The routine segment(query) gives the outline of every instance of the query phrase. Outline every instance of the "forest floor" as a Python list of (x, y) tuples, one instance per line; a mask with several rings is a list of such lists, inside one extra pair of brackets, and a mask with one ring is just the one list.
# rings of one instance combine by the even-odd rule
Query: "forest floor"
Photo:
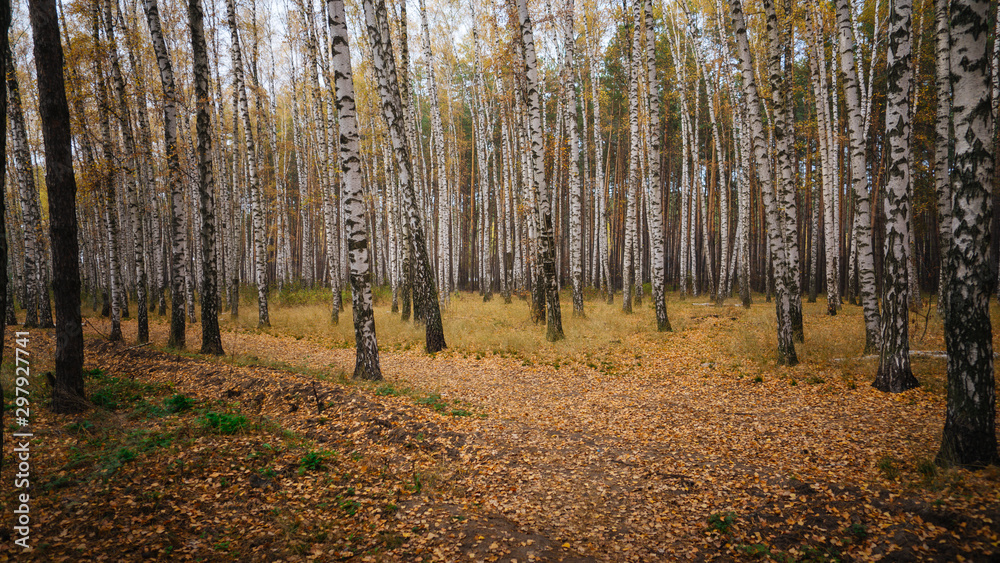
[[(940, 441), (945, 409), (945, 360), (932, 353), (945, 349), (936, 313), (913, 315), (914, 371), (922, 387), (893, 396), (870, 387), (877, 360), (861, 357), (863, 330), (859, 308), (848, 305), (835, 317), (825, 316), (826, 302), (805, 305), (806, 343), (799, 345), (800, 366), (774, 366), (774, 308), (759, 296), (751, 310), (668, 297), (674, 332), (657, 334), (648, 300), (631, 316), (597, 300), (587, 300), (587, 319), (575, 318), (564, 298), (565, 342), (546, 343), (543, 328), (531, 324), (524, 301), (483, 303), (476, 294), (457, 295), (443, 314), (449, 349), (432, 356), (423, 353), (420, 331), (380, 305), (376, 308), (384, 382), (350, 382), (354, 359), (349, 303), (337, 327), (328, 325), (328, 310), (305, 293), (275, 298), (270, 329), (255, 329), (256, 308), (246, 304), (238, 321), (223, 315), (225, 357), (199, 357), (200, 325), (188, 326), (188, 352), (166, 350), (166, 320), (151, 315), (152, 346), (135, 347), (135, 321), (123, 323), (127, 344), (106, 343), (109, 322), (85, 308), (87, 392), (95, 406), (81, 415), (55, 415), (43, 406), (48, 393), (42, 371), (51, 368), (53, 331), (31, 330), (29, 349), (32, 355), (31, 552), (22, 552), (10, 536), (14, 495), (10, 433), (4, 452), (0, 560), (399, 561), (657, 561), (661, 560), (894, 561), (1000, 560), (1000, 469), (940, 469), (932, 463)], [(6, 331), (3, 388), (11, 404), (12, 331)]]

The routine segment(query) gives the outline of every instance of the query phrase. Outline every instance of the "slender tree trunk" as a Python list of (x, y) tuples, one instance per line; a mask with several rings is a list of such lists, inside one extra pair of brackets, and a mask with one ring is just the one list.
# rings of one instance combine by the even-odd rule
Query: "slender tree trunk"
[(252, 231), (255, 259), (255, 280), (258, 291), (258, 327), (270, 327), (268, 308), (268, 291), (266, 273), (267, 250), (264, 213), (261, 189), (257, 172), (256, 152), (246, 93), (242, 56), (239, 39), (234, 0), (227, 0), (228, 23), (232, 39), (232, 54), (236, 93), (244, 124), (244, 129), (249, 187), (251, 199)]
[[(437, 180), (438, 218), (438, 258), (443, 261), (447, 247), (447, 241), (443, 234), (446, 221), (446, 207), (444, 203), (447, 197), (447, 176), (444, 137), (438, 90), (435, 71), (435, 59), (431, 47), (429, 30), (424, 0), (419, 0), (424, 54), (426, 59), (428, 84), (430, 98), (431, 126), (434, 160), (434, 169)], [(448, 303), (448, 280), (441, 275), (438, 280), (439, 297), (443, 303)]]
[(935, 127), (935, 190), (937, 201), (940, 263), (938, 285), (938, 312), (942, 319), (947, 318), (947, 299), (950, 276), (949, 268), (950, 264), (949, 259), (952, 235), (952, 207), (950, 177), (952, 162), (950, 158), (951, 140), (951, 88), (949, 0), (935, 0), (936, 38), (935, 54), (936, 58), (936, 89), (937, 105)]
[(540, 229), (539, 237), (541, 266), (544, 276), (547, 316), (547, 339), (554, 342), (565, 338), (562, 328), (558, 289), (555, 267), (553, 227), (549, 190), (545, 177), (543, 154), (542, 120), (538, 86), (538, 69), (531, 21), (528, 13), (526, 0), (516, 0), (520, 26), (521, 44), (526, 77), (526, 103), (529, 116), (528, 122), (530, 135), (531, 159), (533, 171), (533, 184), (537, 200)]
[(215, 246), (216, 238), (214, 193), (215, 189), (210, 111), (211, 104), (209, 63), (203, 23), (204, 18), (200, 0), (188, 0), (187, 8), (192, 47), (193, 67), (197, 117), (197, 142), (199, 187), (198, 191), (201, 222), (202, 282), (201, 286), (202, 354), (220, 355), (224, 353), (218, 323), (218, 280)]
[[(636, 198), (639, 191), (640, 175), (639, 165), (640, 149), (639, 118), (639, 60), (644, 57), (642, 51), (642, 27), (643, 19), (641, 2), (637, 0), (633, 5), (632, 37), (629, 61), (629, 115), (630, 147), (626, 207), (625, 247), (623, 257), (623, 291), (622, 312), (632, 314), (633, 296), (636, 275), (635, 260), (638, 253), (635, 243), (637, 224), (637, 203)], [(641, 275), (638, 282), (641, 286)]]
[(108, 240), (108, 276), (110, 284), (111, 308), (111, 319), (112, 327), (107, 337), (110, 342), (124, 341), (121, 329), (123, 286), (119, 253), (120, 249), (118, 224), (116, 183), (118, 178), (118, 174), (109, 118), (110, 111), (103, 65), (103, 61), (107, 54), (99, 34), (100, 7), (95, 2), (91, 12), (92, 38), (97, 49), (95, 58), (94, 75), (96, 79), (98, 114), (100, 125), (103, 160), (100, 164), (99, 175), (100, 190), (98, 196), (103, 205), (104, 230)]
[(373, 64), (378, 81), (382, 113), (389, 131), (404, 201), (404, 207), (409, 227), (409, 235), (414, 249), (414, 287), (420, 293), (419, 308), (425, 320), (426, 339), (425, 346), (428, 353), (434, 353), (446, 347), (433, 271), (431, 267), (413, 181), (409, 143), (405, 136), (400, 95), (384, 0), (364, 0), (364, 9), (367, 30), (373, 53)]
[[(8, 259), (8, 243), (6, 231), (6, 211), (7, 197), (0, 197), (0, 314), (6, 314), (7, 307), (12, 301), (8, 296), (8, 277), (7, 273)], [(0, 0), (0, 72), (4, 77), (8, 77), (8, 64), (13, 61), (9, 44), (8, 31), (10, 27), (12, 10), (10, 0)], [(6, 156), (7, 124), (5, 119), (0, 119), (0, 148)], [(4, 418), (5, 405), (0, 400), (0, 451), (4, 451)], [(6, 194), (6, 157), (0, 164), (0, 194)], [(0, 96), (0, 116), (7, 116), (7, 96)], [(4, 341), (6, 322), (0, 322), (0, 342)], [(0, 364), (3, 364), (3, 346), (0, 344)], [(3, 396), (3, 387), (0, 381), (0, 396)]]
[(790, 296), (786, 280), (788, 273), (787, 256), (784, 242), (780, 229), (780, 222), (776, 199), (773, 190), (774, 186), (770, 160), (767, 154), (764, 137), (763, 123), (759, 114), (760, 100), (757, 90), (747, 35), (741, 0), (730, 0), (733, 24), (740, 61), (755, 157), (767, 219), (767, 229), (768, 247), (771, 253), (775, 270), (776, 309), (778, 345), (778, 363), (792, 366), (798, 363), (793, 341)]
[(55, 373), (52, 389), (52, 408), (57, 413), (77, 412), (86, 408), (82, 370), (84, 353), (80, 303), (80, 279), (76, 205), (76, 185), (73, 169), (71, 129), (63, 72), (63, 54), (55, 0), (30, 0), (28, 8), (33, 37), (39, 104), (39, 113), (45, 150), (46, 176), (54, 274), (52, 283), (60, 289), (55, 294), (56, 333)]
[[(27, 132), (21, 99), (14, 58), (9, 46), (2, 56), (8, 62), (9, 70), (6, 75), (7, 93), (4, 102), (8, 103), (5, 113), (10, 121), (10, 134), (13, 145), (11, 159), (14, 166), (12, 177), (16, 179), (24, 227), (23, 232), (23, 260), (24, 298), (25, 317), (24, 328), (35, 328), (39, 326), (39, 305), (42, 298), (47, 299), (47, 295), (41, 294), (45, 287), (40, 287), (41, 274), (40, 270), (45, 267), (41, 250), (43, 242), (42, 223), (38, 205), (38, 192), (35, 183), (28, 143)], [(2, 274), (6, 277), (6, 263), (4, 261)]]
[(570, 272), (573, 290), (573, 316), (585, 317), (583, 297), (583, 233), (582, 214), (583, 196), (579, 168), (580, 155), (577, 125), (577, 107), (576, 86), (574, 80), (575, 35), (573, 23), (574, 0), (567, 0), (565, 8), (564, 29), (562, 34), (564, 47), (563, 62), (564, 119), (570, 145), (568, 169), (569, 177), (569, 222)]
[(143, 229), (143, 217), (137, 194), (141, 188), (139, 152), (134, 137), (132, 119), (119, 59), (117, 41), (115, 36), (110, 1), (104, 0), (104, 22), (105, 34), (109, 42), (110, 61), (117, 105), (117, 111), (125, 155), (125, 166), (128, 173), (125, 185), (128, 212), (127, 213), (132, 240), (134, 283), (137, 300), (137, 339), (139, 343), (148, 342), (149, 338), (146, 296), (146, 286), (145, 245)]
[(871, 214), (867, 175), (866, 148), (860, 99), (860, 89), (855, 71), (855, 49), (854, 30), (851, 23), (851, 0), (837, 0), (841, 66), (844, 76), (845, 97), (849, 114), (849, 123), (851, 151), (851, 170), (855, 201), (855, 227), (854, 234), (859, 275), (859, 283), (866, 328), (865, 354), (871, 354), (881, 349), (880, 328), (880, 317), (876, 295), (874, 261), (872, 245)]
[(834, 192), (839, 189), (834, 180), (833, 171), (836, 166), (835, 149), (833, 139), (831, 118), (827, 98), (827, 89), (825, 68), (826, 60), (824, 47), (819, 38), (814, 10), (807, 7), (808, 26), (811, 51), (810, 61), (818, 129), (817, 133), (821, 165), (822, 198), (825, 250), (826, 283), (827, 289), (827, 313), (832, 316), (837, 314), (839, 281), (837, 262), (836, 258), (839, 252), (839, 242), (836, 233), (836, 208), (834, 202)]
[(750, 282), (750, 223), (751, 217), (750, 200), (751, 196), (750, 191), (751, 171), (750, 158), (750, 140), (749, 127), (743, 109), (737, 109), (741, 121), (738, 141), (740, 156), (740, 180), (738, 209), (740, 230), (738, 237), (740, 249), (740, 291), (742, 307), (749, 309), (752, 304)]
[(344, 223), (347, 233), (356, 345), (356, 363), (353, 377), (368, 380), (382, 380), (372, 305), (371, 277), (368, 252), (368, 242), (364, 224), (364, 205), (360, 172), (359, 137), (355, 108), (355, 98), (346, 22), (343, 0), (328, 0), (327, 6), (331, 37), (331, 59), (336, 90), (336, 101), (339, 119), (340, 157), (343, 181)]
[(882, 345), (879, 365), (873, 386), (884, 392), (897, 393), (919, 386), (910, 368), (908, 332), (909, 320), (909, 286), (908, 267), (910, 216), (909, 188), (910, 94), (912, 81), (911, 58), (911, 0), (895, 0), (890, 9), (887, 65), (888, 83), (886, 117), (886, 133), (890, 155), (887, 184), (884, 189), (884, 210), (886, 225), (882, 294)]
[(187, 248), (184, 224), (183, 186), (181, 176), (177, 140), (177, 118), (175, 85), (172, 65), (161, 30), (157, 0), (144, 0), (147, 19), (160, 74), (164, 100), (163, 116), (167, 165), (167, 183), (170, 196), (171, 220), (171, 317), (168, 347), (183, 348), (185, 344), (184, 285), (187, 274), (186, 269), (186, 260)]

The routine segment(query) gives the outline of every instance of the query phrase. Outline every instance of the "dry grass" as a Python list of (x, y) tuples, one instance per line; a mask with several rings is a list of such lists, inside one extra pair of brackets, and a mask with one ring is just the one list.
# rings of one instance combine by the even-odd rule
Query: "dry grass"
[[(621, 314), (620, 298), (610, 306), (602, 300), (590, 300), (585, 303), (586, 318), (573, 317), (569, 295), (562, 295), (563, 327), (567, 339), (554, 344), (546, 341), (544, 325), (536, 325), (530, 320), (527, 302), (516, 298), (507, 305), (498, 296), (485, 303), (477, 293), (455, 293), (449, 306), (442, 309), (442, 318), (449, 350), (463, 354), (495, 354), (544, 357), (559, 356), (569, 359), (581, 359), (620, 344), (623, 336), (655, 331), (655, 323), (649, 299), (631, 315)], [(355, 343), (349, 295), (338, 325), (331, 325), (329, 303), (288, 306), (273, 305), (269, 310), (271, 327), (263, 332), (310, 339), (334, 347), (351, 347)], [(389, 304), (375, 302), (376, 331), (380, 346), (385, 349), (418, 349), (423, 347), (424, 330), (421, 325), (401, 321), (398, 313), (391, 313)], [(223, 330), (256, 332), (256, 308), (252, 305), (243, 308), (240, 318), (233, 320), (226, 313), (221, 317)]]
[[(878, 365), (878, 354), (864, 356), (864, 324), (862, 307), (845, 304), (835, 317), (827, 315), (826, 299), (819, 298), (817, 303), (803, 303), (805, 342), (795, 345), (799, 361), (807, 367), (836, 369), (846, 379), (866, 384), (873, 379)], [(925, 295), (921, 311), (911, 312), (909, 329), (912, 370), (926, 391), (944, 396), (946, 385), (946, 359), (928, 353), (945, 351), (943, 323), (936, 308), (936, 298)], [(773, 303), (764, 303), (763, 296), (754, 295), (755, 303), (751, 309), (743, 313), (738, 330), (730, 341), (728, 349), (733, 356), (749, 358), (761, 366), (773, 366), (775, 362), (775, 341), (776, 323)], [(1000, 306), (991, 301), (991, 318), (995, 328), (1000, 321)], [(994, 330), (994, 350), (1000, 350), (1000, 335)]]
[[(674, 333), (656, 333), (654, 313), (648, 296), (632, 315), (622, 314), (620, 293), (611, 306), (595, 295), (585, 302), (586, 318), (575, 318), (568, 290), (561, 295), (565, 340), (555, 343), (546, 342), (544, 324), (536, 325), (530, 319), (527, 302), (516, 297), (512, 304), (504, 304), (498, 295), (486, 303), (477, 293), (456, 293), (442, 314), (449, 355), (481, 357), (492, 355), (515, 357), (527, 363), (555, 364), (577, 363), (594, 367), (614, 363), (618, 372), (642, 368), (641, 360), (622, 367), (622, 357), (631, 357), (645, 345), (668, 350), (672, 347), (689, 345), (685, 335), (700, 335), (711, 340), (711, 349), (705, 356), (705, 362), (717, 362), (738, 375), (778, 372), (790, 380), (808, 378), (810, 369), (839, 375), (848, 381), (867, 385), (877, 368), (877, 357), (862, 357), (864, 336), (862, 308), (845, 304), (835, 317), (828, 316), (824, 298), (815, 303), (804, 303), (805, 342), (795, 346), (802, 367), (786, 373), (775, 369), (775, 305), (766, 302), (763, 295), (755, 294), (753, 307), (746, 311), (733, 299), (720, 308), (707, 303), (706, 296), (681, 298), (675, 293), (668, 294), (668, 309)], [(239, 319), (232, 319), (226, 312), (220, 317), (223, 331), (270, 334), (305, 339), (329, 348), (351, 348), (355, 344), (349, 291), (344, 293), (344, 307), (338, 326), (330, 324), (330, 290), (289, 288), (272, 294), (270, 313), (271, 328), (258, 329), (254, 294), (245, 293)], [(376, 291), (375, 317), (379, 346), (384, 350), (423, 350), (424, 332), (422, 325), (401, 321), (398, 313), (390, 312), (388, 291), (381, 288)], [(932, 298), (930, 308), (926, 297), (921, 311), (911, 314), (910, 335), (912, 351), (944, 351), (943, 327)], [(914, 373), (926, 390), (944, 395), (946, 362), (941, 358), (914, 354), (911, 359)], [(1000, 320), (1000, 308), (992, 304), (994, 325)]]

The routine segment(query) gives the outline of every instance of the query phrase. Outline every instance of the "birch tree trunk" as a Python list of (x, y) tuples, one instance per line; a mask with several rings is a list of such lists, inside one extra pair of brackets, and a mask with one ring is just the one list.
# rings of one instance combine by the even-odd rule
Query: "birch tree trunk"
[[(640, 178), (639, 161), (640, 153), (639, 116), (639, 60), (644, 57), (642, 51), (642, 3), (636, 0), (633, 5), (632, 37), (629, 61), (629, 116), (630, 146), (626, 206), (625, 247), (623, 257), (623, 293), (622, 310), (626, 313), (632, 313), (633, 295), (633, 287), (635, 283), (635, 257), (638, 251), (635, 244), (637, 225), (637, 204), (636, 197), (640, 187)], [(641, 276), (638, 281), (641, 285)]]
[[(3, 58), (8, 61), (9, 69), (6, 74), (7, 94), (4, 98), (7, 104), (6, 113), (9, 119), (11, 140), (13, 145), (10, 159), (14, 165), (14, 173), (10, 176), (16, 179), (23, 224), (24, 299), (25, 317), (24, 328), (35, 328), (39, 326), (39, 312), (41, 299), (46, 298), (45, 288), (40, 286), (41, 276), (40, 270), (45, 267), (42, 250), (42, 223), (38, 203), (38, 191), (35, 183), (28, 143), (27, 133), (14, 58), (8, 45)], [(6, 262), (4, 262), (2, 275), (6, 278)]]
[(665, 295), (664, 252), (664, 231), (662, 205), (662, 187), (660, 177), (660, 141), (659, 84), (655, 62), (655, 35), (652, 2), (648, 0), (643, 0), (645, 23), (645, 64), (647, 75), (647, 105), (649, 129), (649, 149), (647, 155), (647, 161), (649, 184), (647, 191), (651, 212), (649, 217), (652, 291), (658, 331), (672, 331), (667, 313)]
[(258, 327), (269, 327), (268, 302), (268, 291), (266, 275), (266, 264), (267, 254), (262, 195), (257, 172), (256, 151), (248, 105), (242, 58), (235, 9), (234, 0), (227, 0), (227, 17), (232, 39), (231, 49), (236, 93), (244, 125), (244, 130), (249, 188), (251, 199), (252, 231), (255, 259), (255, 279), (258, 291)]
[(952, 100), (951, 88), (949, 0), (935, 0), (936, 41), (935, 50), (935, 81), (937, 105), (935, 127), (935, 168), (934, 172), (937, 206), (940, 262), (938, 284), (938, 312), (942, 319), (947, 318), (947, 299), (950, 275), (949, 268), (950, 264), (949, 259), (952, 235), (951, 228), (952, 212), (950, 174), (952, 163), (950, 155), (951, 141), (950, 137)]
[(825, 68), (826, 60), (824, 47), (819, 38), (815, 11), (807, 7), (807, 28), (809, 32), (811, 71), (811, 80), (813, 84), (818, 129), (817, 133), (821, 165), (822, 202), (824, 231), (827, 298), (827, 313), (832, 316), (837, 314), (839, 281), (836, 257), (839, 250), (839, 242), (836, 233), (836, 208), (834, 202), (834, 191), (839, 189), (834, 180), (833, 170), (836, 166), (836, 162), (831, 119), (828, 101)]
[[(430, 99), (432, 139), (434, 146), (434, 169), (438, 182), (437, 189), (438, 211), (438, 260), (446, 264), (448, 244), (446, 224), (447, 224), (447, 207), (444, 203), (447, 199), (448, 187), (446, 163), (446, 151), (441, 113), (439, 103), (439, 95), (435, 70), (435, 59), (431, 47), (428, 22), (424, 1), (420, 0), (421, 23), (424, 54), (427, 61), (427, 74)], [(445, 303), (449, 303), (449, 280), (446, 272), (442, 271), (442, 275), (438, 279), (439, 298)]]
[[(404, 132), (410, 147), (416, 147), (416, 129), (410, 79), (406, 6), (406, 2), (400, 2), (399, 34), (400, 40), (400, 61), (399, 84), (403, 116)], [(397, 200), (400, 216), (401, 280), (402, 306), (401, 321), (410, 320), (413, 289), (413, 272), (414, 268), (413, 243), (409, 228), (409, 210), (404, 204), (405, 197), (401, 185), (397, 185)], [(411, 152), (411, 175), (416, 166), (415, 153)]]
[(738, 216), (738, 232), (737, 237), (739, 246), (740, 264), (739, 268), (740, 276), (740, 288), (741, 302), (744, 308), (749, 309), (751, 304), (750, 279), (750, 251), (749, 240), (751, 211), (750, 206), (750, 136), (744, 109), (736, 109), (740, 122), (739, 138), (737, 143), (739, 147), (740, 158)]
[(855, 47), (854, 31), (851, 21), (851, 0), (837, 0), (841, 67), (844, 77), (845, 99), (849, 114), (849, 125), (851, 152), (851, 166), (852, 182), (855, 200), (855, 238), (859, 288), (864, 312), (866, 335), (864, 354), (871, 354), (881, 349), (880, 328), (880, 317), (876, 293), (871, 227), (871, 213), (868, 187), (865, 137), (863, 129), (864, 120), (861, 111), (860, 89), (855, 70)]
[(993, 149), (993, 122), (989, 110), (990, 95), (987, 71), (988, 56), (986, 52), (989, 2), (985, 0), (951, 0), (950, 81), (953, 94), (954, 165), (951, 172), (952, 242), (948, 258), (951, 275), (948, 285), (947, 311), (945, 321), (945, 339), (948, 355), (948, 403), (941, 448), (935, 461), (942, 465), (980, 466), (999, 463), (995, 430), (996, 408), (992, 332), (989, 310), (990, 290), (994, 280), (990, 265), (990, 227), (992, 215)]
[(537, 200), (538, 216), (540, 221), (539, 244), (540, 266), (544, 275), (547, 317), (547, 339), (554, 342), (565, 338), (561, 324), (561, 316), (555, 268), (553, 226), (550, 198), (544, 170), (541, 106), (539, 94), (537, 61), (531, 20), (528, 12), (526, 0), (516, 0), (520, 27), (522, 53), (525, 68), (526, 82), (525, 88), (533, 174), (532, 182)]
[(39, 113), (45, 150), (46, 178), (53, 263), (53, 284), (61, 290), (55, 292), (56, 334), (55, 373), (52, 391), (52, 408), (57, 413), (79, 412), (87, 407), (82, 373), (83, 357), (83, 336), (80, 306), (80, 261), (76, 209), (76, 185), (73, 169), (71, 128), (63, 73), (64, 61), (55, 0), (29, 0), (28, 7), (33, 39), (39, 103)]
[(433, 271), (430, 264), (421, 218), (413, 183), (409, 144), (404, 132), (402, 107), (384, 0), (364, 0), (364, 9), (366, 26), (373, 53), (373, 65), (378, 82), (382, 113), (389, 131), (403, 198), (403, 206), (415, 255), (414, 274), (415, 289), (420, 293), (419, 306), (425, 320), (426, 338), (425, 346), (428, 353), (434, 353), (446, 347)]
[(564, 16), (555, 24), (562, 28), (560, 35), (562, 40), (562, 65), (563, 119), (569, 144), (569, 160), (567, 164), (568, 178), (569, 218), (569, 266), (573, 297), (573, 315), (581, 318), (585, 317), (583, 298), (583, 228), (582, 217), (583, 194), (579, 170), (580, 156), (577, 122), (578, 107), (577, 102), (574, 66), (575, 48), (574, 13), (574, 0), (567, 0), (564, 9)]
[(139, 153), (134, 136), (130, 108), (127, 102), (127, 95), (118, 54), (117, 42), (114, 31), (110, 1), (103, 2), (105, 15), (104, 20), (105, 34), (109, 42), (110, 61), (117, 105), (117, 112), (125, 155), (125, 164), (128, 174), (125, 184), (127, 201), (128, 217), (132, 240), (134, 283), (137, 299), (137, 342), (144, 343), (149, 341), (146, 293), (145, 240), (142, 226), (143, 216), (137, 194), (141, 188), (140, 179), (140, 164), (137, 157)]
[(169, 203), (171, 210), (171, 320), (168, 347), (183, 348), (185, 344), (184, 287), (186, 276), (186, 261), (187, 247), (184, 224), (183, 187), (178, 153), (177, 132), (176, 92), (172, 65), (162, 33), (158, 8), (156, 0), (143, 0), (150, 33), (159, 68), (163, 95), (163, 117), (167, 166), (167, 185), (170, 196)]
[(360, 172), (359, 141), (352, 71), (343, 0), (328, 0), (327, 6), (331, 37), (331, 57), (336, 93), (336, 102), (339, 119), (340, 157), (343, 181), (344, 225), (347, 230), (347, 238), (356, 343), (356, 363), (353, 377), (368, 380), (382, 380), (372, 304), (371, 275), (369, 261), (368, 242), (364, 224), (364, 205)]
[[(0, 197), (0, 315), (6, 315), (8, 305), (12, 304), (12, 300), (8, 295), (8, 276), (7, 272), (8, 256), (8, 240), (6, 230), (6, 213), (7, 197)], [(0, 73), (5, 77), (9, 77), (8, 61), (13, 62), (10, 52), (8, 31), (10, 27), (12, 11), (10, 0), (0, 0)], [(0, 148), (5, 155), (7, 154), (7, 122), (0, 118)], [(0, 195), (6, 195), (6, 158), (0, 162)], [(5, 409), (4, 405), (0, 404), (0, 451), (4, 451), (4, 413)], [(7, 96), (0, 96), (0, 116), (6, 116), (8, 111), (7, 102)], [(4, 341), (5, 322), (0, 322), (0, 341)], [(0, 364), (2, 364), (3, 356), (2, 346), (0, 346)], [(4, 394), (2, 383), (0, 383), (0, 397)]]
[(882, 292), (882, 346), (879, 364), (873, 386), (883, 392), (897, 393), (919, 386), (910, 368), (908, 332), (909, 320), (909, 286), (908, 273), (910, 216), (909, 188), (910, 98), (912, 81), (911, 58), (911, 0), (895, 0), (890, 7), (887, 65), (887, 80), (886, 135), (888, 139), (889, 161), (887, 184), (884, 189), (884, 208), (886, 227)]
[(731, 13), (743, 80), (756, 164), (767, 218), (767, 229), (768, 247), (771, 253), (775, 270), (775, 283), (778, 348), (778, 363), (791, 366), (798, 363), (793, 341), (790, 297), (786, 280), (788, 273), (787, 256), (783, 238), (780, 230), (780, 220), (773, 190), (774, 185), (771, 170), (771, 163), (766, 150), (763, 125), (760, 114), (760, 98), (757, 90), (741, 0), (730, 0)]
[(108, 247), (108, 273), (111, 301), (111, 319), (112, 327), (107, 337), (110, 342), (124, 341), (121, 329), (123, 282), (121, 274), (116, 185), (118, 174), (109, 118), (110, 111), (103, 65), (103, 61), (107, 54), (99, 34), (100, 7), (95, 3), (91, 10), (92, 38), (97, 50), (94, 59), (94, 75), (96, 79), (98, 114), (100, 125), (103, 161), (99, 169), (99, 198), (103, 205), (104, 230), (107, 237)]
[(188, 0), (187, 8), (192, 48), (194, 82), (196, 101), (197, 123), (198, 184), (199, 206), (201, 221), (202, 282), (201, 286), (202, 354), (223, 355), (221, 336), (218, 323), (218, 284), (216, 252), (215, 248), (216, 238), (214, 193), (215, 189), (210, 113), (211, 109), (210, 76), (208, 56), (203, 23), (204, 18), (200, 0)]
[(588, 62), (591, 81), (591, 95), (593, 107), (593, 125), (592, 129), (594, 138), (594, 194), (597, 208), (594, 212), (597, 227), (594, 232), (595, 242), (596, 262), (600, 269), (600, 285), (610, 303), (613, 297), (613, 289), (610, 284), (609, 271), (610, 265), (607, 244), (607, 224), (606, 207), (607, 191), (603, 163), (603, 151), (598, 73), (597, 64), (599, 57), (599, 41), (591, 37), (589, 22), (585, 16), (585, 23), (586, 41), (589, 47)]
[(776, 187), (779, 203), (779, 223), (786, 248), (787, 284), (790, 302), (793, 336), (796, 341), (802, 342), (804, 338), (802, 320), (802, 314), (796, 203), (792, 156), (794, 145), (793, 125), (786, 92), (791, 86), (787, 84), (782, 62), (782, 54), (789, 38), (779, 33), (777, 14), (772, 0), (764, 0), (763, 4), (766, 15), (770, 49), (768, 68), (771, 88), (774, 143), (776, 150), (776, 165), (779, 177)]

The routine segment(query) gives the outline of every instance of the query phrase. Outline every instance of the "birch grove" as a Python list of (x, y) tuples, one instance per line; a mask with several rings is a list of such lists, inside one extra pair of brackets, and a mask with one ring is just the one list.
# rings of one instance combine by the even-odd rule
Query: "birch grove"
[[(256, 329), (270, 330), (271, 310), (302, 301), (321, 304), (331, 325), (349, 315), (355, 328), (356, 378), (381, 379), (375, 325), (384, 304), (397, 321), (420, 325), (429, 354), (445, 349), (449, 318), (461, 317), (466, 293), (476, 292), (517, 317), (544, 324), (548, 341), (569, 340), (621, 291), (620, 311), (669, 332), (668, 303), (751, 309), (773, 299), (775, 324), (769, 341), (758, 344), (776, 364), (793, 365), (810, 354), (825, 325), (857, 319), (857, 354), (878, 356), (871, 378), (878, 390), (900, 393), (919, 384), (910, 361), (916, 310), (932, 306), (945, 322), (954, 401), (941, 459), (978, 459), (954, 432), (991, 423), (977, 413), (993, 409), (984, 349), (990, 334), (983, 297), (996, 284), (999, 246), (991, 243), (990, 199), (1000, 77), (995, 11), (981, 0), (795, 2), (786, 0), (677, 2), (581, 0), (361, 2), (294, 0), (141, 0), (87, 0), (57, 13), (66, 57), (67, 133), (51, 131), (42, 77), (52, 64), (35, 52), (34, 20), (48, 0), (31, 0), (28, 19), (15, 17), (6, 54), (5, 219), (10, 237), (4, 315), (28, 328), (52, 325), (80, 323), (64, 296), (70, 261), (77, 266), (78, 297), (109, 319), (108, 339), (153, 345), (165, 324), (167, 346), (183, 350), (191, 324), (200, 322), (203, 354), (221, 354), (225, 330), (243, 327), (239, 308), (257, 303)], [(70, 160), (79, 189), (77, 248), (54, 235), (68, 236), (69, 211), (42, 198), (71, 191), (66, 173), (49, 181), (49, 134), (72, 145)], [(62, 375), (77, 361), (76, 341), (66, 341)], [(568, 298), (574, 315), (564, 325), (560, 305)], [(342, 310), (347, 286), (353, 307)]]

